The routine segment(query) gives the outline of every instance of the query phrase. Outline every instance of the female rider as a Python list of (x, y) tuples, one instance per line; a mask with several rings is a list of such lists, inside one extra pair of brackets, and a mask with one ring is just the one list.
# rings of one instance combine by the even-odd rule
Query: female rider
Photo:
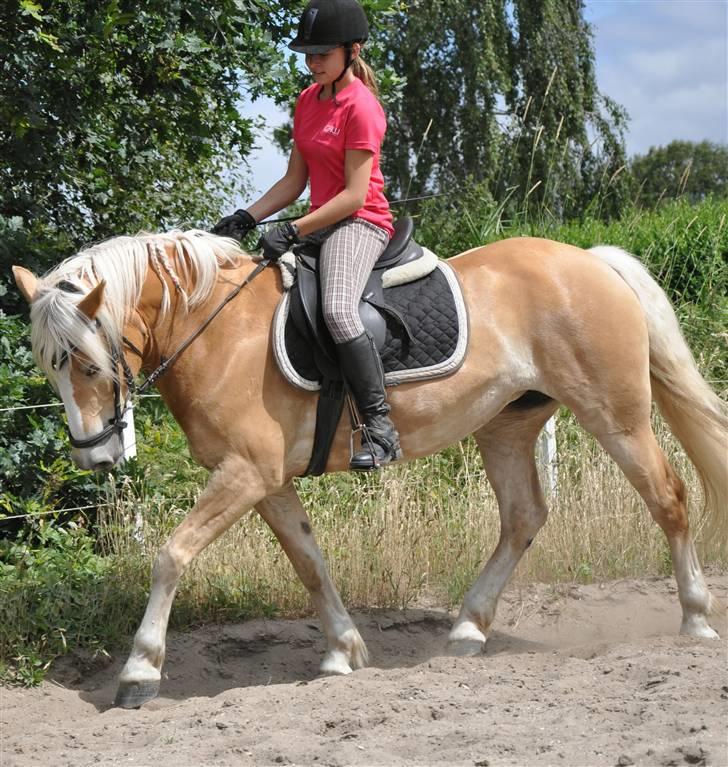
[(323, 241), (320, 257), (323, 317), (336, 345), (342, 369), (368, 433), (361, 450), (352, 457), (350, 469), (371, 470), (401, 457), (398, 435), (389, 417), (390, 408), (386, 401), (382, 363), (372, 337), (364, 330), (357, 307), (369, 274), (393, 235), (392, 218), (383, 190), (384, 182), (379, 165), (380, 147), (386, 128), (386, 118), (377, 97), (372, 70), (360, 59), (361, 46), (368, 38), (368, 24), (364, 11), (356, 0), (312, 0), (302, 14), (297, 35), (288, 47), (303, 54), (315, 82), (299, 95), (294, 114), (293, 145), (286, 174), (254, 204), (225, 218), (213, 229), (213, 233), (241, 238), (261, 220), (294, 202), (310, 182), (311, 207), (306, 215), (270, 229), (263, 237), (264, 258), (276, 260), (301, 238), (316, 232), (316, 240)]

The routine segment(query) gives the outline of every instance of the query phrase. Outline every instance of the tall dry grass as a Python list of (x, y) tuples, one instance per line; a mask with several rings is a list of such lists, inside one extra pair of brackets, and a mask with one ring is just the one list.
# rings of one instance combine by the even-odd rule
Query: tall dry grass
[[(497, 543), (499, 532), (498, 508), (473, 440), (468, 440), (438, 455), (388, 469), (377, 476), (344, 474), (298, 481), (298, 487), (333, 578), (346, 603), (353, 606), (408, 606), (424, 600), (451, 607), (457, 605)], [(671, 568), (668, 545), (640, 498), (602, 449), (564, 412), (557, 418), (558, 486), (549, 498), (550, 518), (519, 566), (514, 577), (516, 581), (583, 581), (670, 574)], [(201, 554), (184, 576), (175, 606), (179, 622), (257, 614), (297, 615), (308, 611), (309, 600), (275, 538), (254, 512)], [(161, 505), (138, 517), (139, 499), (132, 488), (117, 498), (101, 522), (106, 546), (125, 573), (126, 586), (142, 596), (156, 549), (188, 509), (158, 499)], [(687, 484), (692, 517), (700, 541), (701, 491), (695, 472), (659, 419), (655, 430), (670, 459)], [(725, 567), (728, 562), (716, 558), (708, 553), (707, 563)]]

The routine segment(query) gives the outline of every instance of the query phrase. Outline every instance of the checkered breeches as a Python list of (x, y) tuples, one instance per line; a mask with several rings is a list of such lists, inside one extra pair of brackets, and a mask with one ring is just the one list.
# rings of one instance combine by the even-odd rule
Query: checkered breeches
[(365, 331), (359, 315), (358, 304), (373, 266), (382, 254), (389, 241), (387, 231), (361, 219), (348, 219), (334, 227), (332, 232), (323, 243), (320, 258), (320, 275), (322, 286), (322, 308), (324, 319), (335, 343), (344, 343), (358, 337)]

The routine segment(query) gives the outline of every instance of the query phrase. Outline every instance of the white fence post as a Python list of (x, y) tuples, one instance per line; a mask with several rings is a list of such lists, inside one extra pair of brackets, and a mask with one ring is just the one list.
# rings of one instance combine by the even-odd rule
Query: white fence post
[(136, 436), (135, 429), (133, 407), (130, 399), (126, 404), (122, 417), (126, 423), (126, 425), (121, 434), (124, 449), (122, 461), (128, 460), (130, 458), (136, 457), (137, 453), (136, 448)]
[(545, 424), (538, 439), (536, 454), (537, 463), (541, 471), (540, 473), (545, 476), (549, 494), (556, 496), (557, 491), (558, 479), (556, 428), (555, 417), (552, 416)]

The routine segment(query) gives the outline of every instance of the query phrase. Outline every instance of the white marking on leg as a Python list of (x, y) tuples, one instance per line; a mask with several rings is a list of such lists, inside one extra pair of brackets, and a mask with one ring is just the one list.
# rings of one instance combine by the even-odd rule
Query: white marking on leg
[(718, 633), (710, 627), (707, 621), (707, 617), (711, 610), (712, 599), (704, 579), (703, 575), (692, 540), (688, 534), (684, 537), (675, 536), (671, 542), (671, 547), (675, 576), (678, 586), (678, 592), (683, 614), (680, 633), (700, 638), (719, 639)]
[(132, 651), (120, 677), (121, 685), (159, 679), (165, 653), (166, 634), (169, 616), (179, 578), (195, 556), (240, 518), (264, 493), (262, 481), (256, 470), (237, 456), (225, 461), (213, 472), (203, 493), (195, 506), (174, 532), (157, 556), (152, 575), (152, 585), (146, 611), (134, 639)]

